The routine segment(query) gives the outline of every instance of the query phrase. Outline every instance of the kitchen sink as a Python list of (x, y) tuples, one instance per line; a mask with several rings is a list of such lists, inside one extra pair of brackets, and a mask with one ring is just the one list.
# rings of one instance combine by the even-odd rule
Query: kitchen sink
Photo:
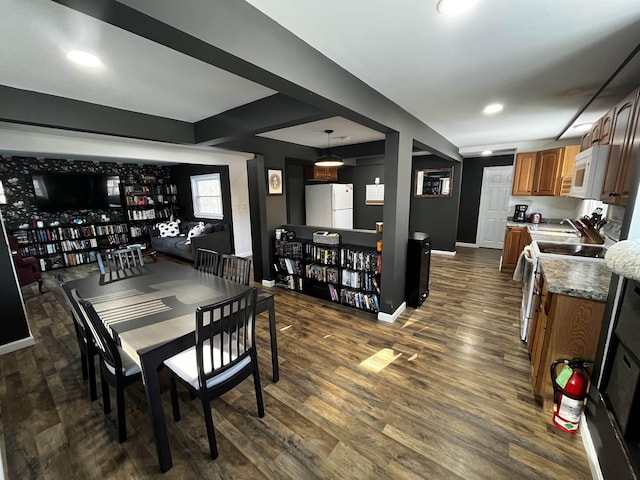
[(580, 243), (560, 243), (544, 241), (534, 241), (534, 253), (540, 256), (570, 256), (578, 259), (600, 261), (604, 259), (607, 248), (601, 245), (586, 244)]

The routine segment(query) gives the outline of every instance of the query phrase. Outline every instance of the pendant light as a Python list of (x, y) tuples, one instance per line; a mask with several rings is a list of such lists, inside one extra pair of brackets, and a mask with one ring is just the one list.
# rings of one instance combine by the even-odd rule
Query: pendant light
[(326, 130), (324, 131), (328, 136), (328, 145), (327, 152), (323, 155), (318, 158), (315, 162), (315, 166), (331, 167), (335, 167), (344, 165), (343, 159), (338, 156), (331, 153), (330, 138), (331, 133), (333, 133), (333, 130)]

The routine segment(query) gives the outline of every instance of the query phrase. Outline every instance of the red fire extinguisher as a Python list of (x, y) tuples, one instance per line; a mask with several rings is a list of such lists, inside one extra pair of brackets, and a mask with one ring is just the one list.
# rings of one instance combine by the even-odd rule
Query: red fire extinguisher
[[(574, 434), (578, 431), (579, 422), (587, 392), (589, 380), (589, 373), (586, 369), (590, 366), (591, 362), (576, 358), (571, 360), (566, 359), (562, 359), (554, 361), (551, 366), (550, 371), (554, 392), (554, 396), (555, 410), (553, 416), (553, 423), (560, 429), (568, 433)], [(559, 364), (565, 365), (556, 377), (556, 369)]]

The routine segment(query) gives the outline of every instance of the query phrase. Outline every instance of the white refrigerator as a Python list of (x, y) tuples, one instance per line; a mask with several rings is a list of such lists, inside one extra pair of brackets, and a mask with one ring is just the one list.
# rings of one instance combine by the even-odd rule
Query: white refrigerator
[(318, 184), (316, 185), (306, 185), (305, 190), (306, 216), (306, 225), (323, 227), (328, 228), (343, 228), (348, 229), (353, 228), (353, 184)]

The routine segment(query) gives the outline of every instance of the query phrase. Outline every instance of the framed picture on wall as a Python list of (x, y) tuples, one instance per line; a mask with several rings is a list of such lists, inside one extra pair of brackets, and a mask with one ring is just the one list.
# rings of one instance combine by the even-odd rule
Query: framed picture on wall
[(268, 169), (268, 194), (272, 195), (275, 194), (283, 194), (282, 183), (282, 170), (276, 170)]

